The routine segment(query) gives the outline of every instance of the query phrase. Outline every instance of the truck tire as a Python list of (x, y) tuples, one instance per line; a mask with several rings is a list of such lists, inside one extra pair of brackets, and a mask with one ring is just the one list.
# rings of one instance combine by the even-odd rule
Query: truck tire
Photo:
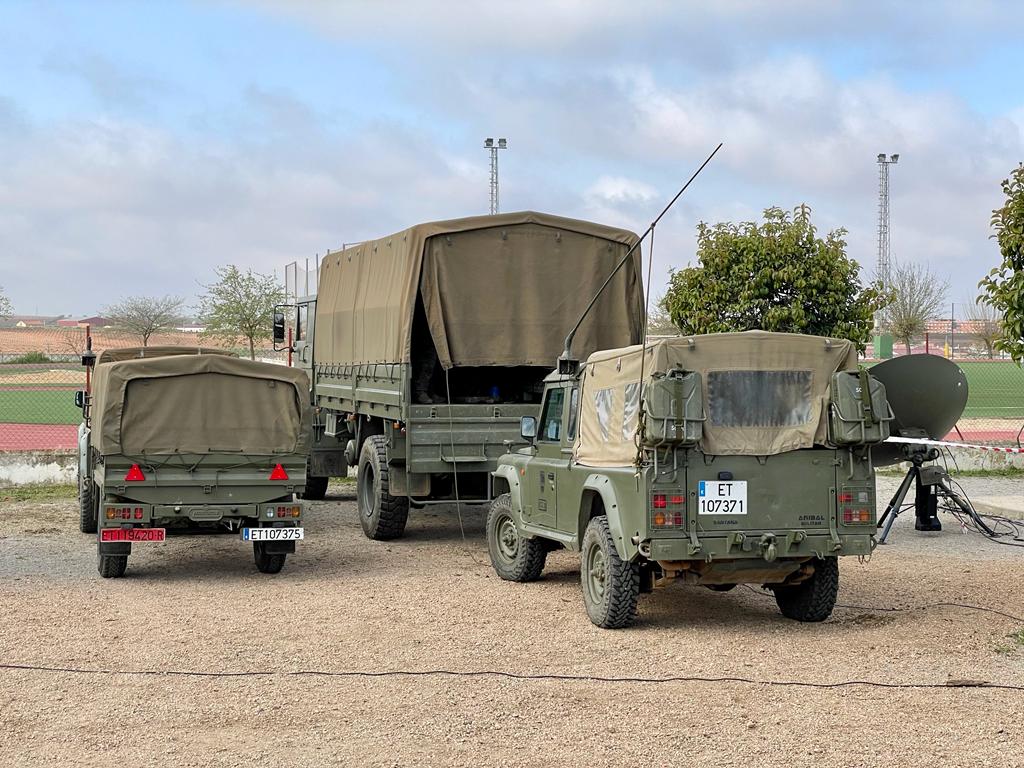
[(612, 629), (628, 627), (635, 621), (640, 587), (640, 564), (623, 561), (618, 555), (610, 531), (606, 514), (592, 518), (585, 531), (581, 548), (581, 581), (585, 606), (589, 617), (596, 626)]
[(285, 563), (287, 557), (286, 553), (267, 553), (264, 542), (253, 542), (254, 554), (254, 560), (257, 568), (261, 573), (268, 574), (276, 574), (281, 571)]
[(308, 474), (309, 469), (307, 464), (306, 484), (303, 490), (299, 495), (299, 498), (310, 500), (321, 500), (325, 499), (329, 478), (325, 477), (312, 476)]
[(365, 440), (360, 453), (357, 480), (357, 504), (361, 526), (367, 537), (374, 540), (390, 540), (403, 536), (407, 521), (409, 505), (408, 498), (391, 496), (387, 460), (387, 438), (381, 435), (372, 435)]
[(124, 555), (98, 555), (98, 571), (102, 578), (120, 578), (124, 576), (127, 566), (128, 556)]
[(80, 515), (79, 526), (81, 532), (93, 534), (97, 532), (98, 518), (98, 493), (90, 478), (84, 478), (79, 481), (79, 491)]
[(496, 498), (490, 506), (486, 524), (486, 532), (488, 549), (492, 566), (501, 579), (508, 581), (523, 582), (536, 581), (540, 576), (544, 567), (548, 549), (544, 540), (521, 537), (517, 531), (510, 494), (506, 493)]
[(772, 587), (781, 613), (788, 618), (803, 622), (821, 622), (828, 618), (833, 611), (837, 599), (839, 586), (839, 573), (838, 558), (834, 557), (814, 560), (814, 573), (803, 582), (791, 586), (781, 585)]

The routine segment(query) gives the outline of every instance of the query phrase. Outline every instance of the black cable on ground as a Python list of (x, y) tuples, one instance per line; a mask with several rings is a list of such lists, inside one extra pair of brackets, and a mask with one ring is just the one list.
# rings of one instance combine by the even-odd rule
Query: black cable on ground
[(788, 680), (765, 680), (735, 676), (710, 677), (687, 676), (648, 677), (581, 675), (549, 673), (528, 674), (490, 670), (460, 671), (441, 669), (420, 670), (356, 671), (305, 670), (287, 671), (252, 671), (230, 672), (173, 670), (136, 670), (92, 669), (69, 667), (0, 663), (0, 669), (15, 671), (37, 671), (57, 673), (120, 676), (194, 677), (203, 678), (288, 677), (390, 678), (405, 677), (421, 678), (430, 677), (476, 678), (491, 677), (524, 681), (580, 682), (635, 684), (694, 683), (720, 684), (729, 683), (778, 687), (795, 687), (825, 689), (852, 687), (868, 687), (890, 689), (949, 689), (980, 688), (1001, 690), (1024, 691), (1024, 685), (1002, 684), (976, 680), (951, 680), (945, 683), (898, 683), (864, 680), (850, 680), (831, 682)]

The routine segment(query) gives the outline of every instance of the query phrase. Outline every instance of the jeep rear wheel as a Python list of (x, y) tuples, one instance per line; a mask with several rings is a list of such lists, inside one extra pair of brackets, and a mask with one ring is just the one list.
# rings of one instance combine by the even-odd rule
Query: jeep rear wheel
[(361, 525), (366, 536), (375, 540), (388, 540), (402, 537), (408, 518), (408, 498), (390, 495), (389, 469), (387, 463), (387, 439), (379, 434), (366, 438), (360, 453), (357, 480), (357, 503)]
[(265, 542), (254, 542), (254, 560), (257, 568), (261, 573), (270, 574), (276, 574), (281, 571), (285, 563), (287, 557), (286, 553), (267, 553)]
[(119, 578), (124, 576), (126, 569), (128, 557), (124, 555), (98, 555), (98, 570), (102, 578)]
[(84, 533), (96, 533), (98, 522), (98, 495), (97, 490), (92, 482), (91, 478), (86, 477), (79, 480), (80, 519), (79, 523), (80, 531)]
[(837, 599), (839, 586), (839, 575), (838, 558), (834, 557), (813, 560), (814, 571), (811, 576), (804, 581), (794, 585), (781, 585), (771, 586), (781, 613), (788, 618), (803, 622), (821, 622), (828, 618), (833, 611)]
[(600, 515), (592, 519), (586, 528), (581, 548), (581, 582), (585, 606), (589, 617), (594, 624), (603, 628), (621, 628), (629, 626), (635, 621), (640, 587), (640, 569), (638, 564), (624, 561), (617, 554), (606, 516)]
[(299, 498), (310, 500), (322, 500), (325, 498), (328, 485), (329, 477), (309, 476), (307, 467), (306, 483), (302, 492), (298, 494)]
[(491, 504), (487, 518), (486, 529), (488, 549), (492, 566), (502, 580), (521, 582), (534, 581), (540, 577), (545, 564), (547, 551), (546, 542), (539, 539), (521, 537), (516, 526), (510, 494), (506, 493), (499, 496)]

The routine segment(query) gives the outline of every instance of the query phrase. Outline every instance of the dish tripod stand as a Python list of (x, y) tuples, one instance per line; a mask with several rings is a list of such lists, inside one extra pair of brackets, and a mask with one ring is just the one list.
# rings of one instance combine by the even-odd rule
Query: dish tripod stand
[(916, 518), (915, 529), (919, 531), (941, 531), (942, 527), (937, 515), (939, 498), (954, 504), (984, 532), (990, 535), (995, 534), (965, 499), (951, 487), (949, 474), (939, 465), (924, 466), (925, 461), (933, 461), (939, 457), (938, 448), (921, 446), (907, 446), (907, 459), (912, 463), (905, 477), (878, 522), (878, 527), (883, 529), (878, 544), (885, 544), (893, 525), (902, 511), (905, 498), (912, 484), (915, 488), (914, 506)]

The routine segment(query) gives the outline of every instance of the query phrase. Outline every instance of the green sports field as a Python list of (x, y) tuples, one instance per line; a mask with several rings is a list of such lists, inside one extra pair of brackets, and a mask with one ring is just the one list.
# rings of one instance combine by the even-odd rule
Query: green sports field
[(1005, 418), (1024, 419), (1024, 369), (1010, 362), (955, 361), (963, 369), (968, 380), (969, 393), (968, 404), (964, 414), (964, 418)]
[(78, 424), (81, 420), (81, 410), (74, 406), (74, 390), (46, 390), (12, 389), (0, 386), (0, 423), (47, 424)]

